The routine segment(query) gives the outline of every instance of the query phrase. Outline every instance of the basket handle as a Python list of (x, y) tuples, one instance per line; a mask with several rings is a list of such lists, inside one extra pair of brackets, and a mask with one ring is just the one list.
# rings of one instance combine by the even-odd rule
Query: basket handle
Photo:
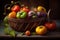
[(7, 12), (8, 14), (11, 10), (11, 8), (13, 5), (17, 5), (16, 4), (20, 6), (20, 2), (19, 1), (15, 2), (16, 1), (11, 1), (11, 4), (6, 4), (4, 7), (4, 14), (2, 15), (7, 15)]
[(4, 7), (4, 10), (5, 14), (2, 15), (6, 15), (6, 13), (8, 13), (10, 10), (10, 4), (6, 4)]

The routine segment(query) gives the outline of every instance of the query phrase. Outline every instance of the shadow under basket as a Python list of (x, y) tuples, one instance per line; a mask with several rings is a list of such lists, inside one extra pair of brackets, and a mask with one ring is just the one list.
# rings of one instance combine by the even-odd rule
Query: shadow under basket
[(46, 22), (46, 18), (42, 17), (42, 18), (30, 19), (19, 19), (9, 18), (8, 21), (9, 24), (12, 29), (19, 32), (23, 32), (27, 30), (31, 30), (29, 31), (34, 32), (36, 27), (40, 25), (42, 25)]

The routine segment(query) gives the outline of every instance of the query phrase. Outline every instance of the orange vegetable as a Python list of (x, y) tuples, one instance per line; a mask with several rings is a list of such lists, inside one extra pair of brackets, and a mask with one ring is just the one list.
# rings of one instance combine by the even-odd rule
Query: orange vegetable
[(10, 18), (16, 18), (16, 12), (12, 11), (14, 12), (10, 12), (8, 16)]
[(25, 35), (30, 36), (30, 31), (27, 30), (25, 33)]

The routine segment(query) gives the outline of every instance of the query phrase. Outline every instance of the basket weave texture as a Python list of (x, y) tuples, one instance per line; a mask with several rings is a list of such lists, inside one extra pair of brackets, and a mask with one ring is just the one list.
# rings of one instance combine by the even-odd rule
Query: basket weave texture
[(25, 30), (35, 31), (35, 28), (40, 25), (44, 24), (46, 22), (46, 18), (42, 17), (42, 18), (30, 19), (18, 19), (10, 18), (9, 17), (8, 22), (11, 28), (15, 30), (15, 31), (22, 32), (27, 31)]

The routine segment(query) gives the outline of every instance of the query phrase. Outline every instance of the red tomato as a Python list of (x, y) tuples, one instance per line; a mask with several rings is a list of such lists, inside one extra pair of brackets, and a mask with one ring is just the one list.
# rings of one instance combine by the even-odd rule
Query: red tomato
[(25, 7), (23, 7), (22, 10), (26, 12), (29, 12), (29, 9)]
[(48, 28), (46, 29), (53, 30), (56, 28), (56, 23), (54, 22), (48, 22), (44, 24), (46, 25), (45, 26)]
[(11, 11), (17, 12), (20, 11), (20, 6), (18, 5), (14, 5), (11, 9)]

